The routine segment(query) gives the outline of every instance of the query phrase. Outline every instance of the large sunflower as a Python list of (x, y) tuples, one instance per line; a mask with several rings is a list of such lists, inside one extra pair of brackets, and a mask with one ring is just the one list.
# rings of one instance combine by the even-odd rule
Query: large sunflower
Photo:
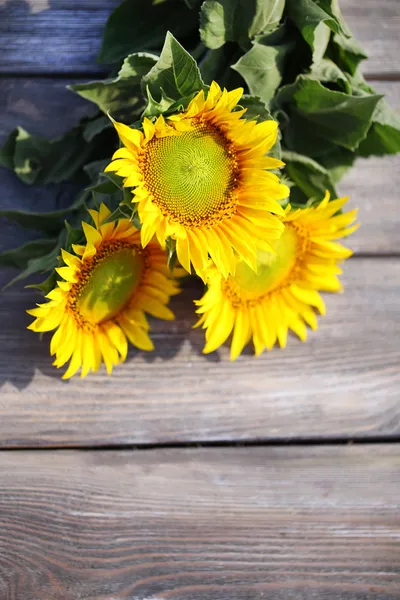
[(267, 170), (282, 167), (282, 162), (266, 155), (277, 139), (277, 123), (271, 120), (259, 123), (241, 118), (246, 111), (237, 106), (243, 92), (242, 88), (229, 92), (223, 90), (213, 81), (206, 96), (203, 91), (199, 92), (190, 103), (186, 111), (166, 118), (158, 117), (154, 123), (147, 118), (143, 119), (143, 132), (115, 122), (115, 127), (124, 146), (116, 152), (105, 171), (114, 171), (124, 179), (124, 186), (133, 188), (133, 202), (138, 202), (138, 212), (142, 224), (141, 237), (144, 248), (155, 234), (162, 245), (169, 236), (176, 240), (177, 256), (183, 267), (190, 272), (192, 266), (201, 275), (210, 255), (219, 272), (225, 277), (234, 272), (238, 257), (255, 270), (258, 248), (272, 252), (271, 243), (279, 238), (283, 230), (282, 222), (275, 215), (283, 215), (283, 210), (277, 201), (289, 195), (288, 187), (279, 183), (279, 177)]
[(110, 212), (103, 204), (99, 211), (89, 210), (96, 227), (82, 222), (87, 244), (73, 246), (76, 256), (62, 250), (62, 257), (66, 266), (56, 269), (64, 281), (58, 281), (57, 286), (47, 296), (49, 301), (27, 312), (37, 318), (28, 328), (37, 332), (56, 330), (51, 340), (50, 353), (56, 356), (54, 365), (59, 368), (70, 360), (69, 366), (62, 378), (66, 379), (74, 375), (81, 366), (81, 378), (90, 371), (96, 372), (103, 360), (110, 375), (113, 366), (125, 360), (128, 348), (128, 340), (135, 346), (143, 350), (153, 350), (153, 345), (148, 334), (149, 326), (144, 312), (167, 321), (175, 317), (166, 306), (171, 296), (180, 292), (177, 283), (171, 279), (164, 252), (156, 241), (151, 241), (144, 250), (141, 245), (139, 232), (127, 218), (113, 223), (102, 224)]
[(201, 317), (197, 324), (206, 329), (206, 344), (203, 351), (208, 354), (223, 344), (232, 332), (231, 359), (235, 359), (252, 338), (257, 356), (266, 348), (270, 350), (278, 340), (280, 347), (285, 347), (289, 328), (303, 341), (307, 338), (307, 325), (317, 330), (316, 308), (320, 314), (325, 314), (325, 305), (318, 291), (340, 292), (342, 288), (337, 276), (342, 272), (337, 263), (350, 256), (352, 252), (333, 240), (349, 235), (356, 229), (357, 225), (350, 227), (356, 216), (355, 210), (345, 214), (337, 214), (346, 202), (346, 197), (330, 202), (328, 192), (323, 201), (316, 207), (294, 210), (287, 208), (283, 221), (285, 226), (284, 233), (276, 245), (276, 256), (259, 252), (257, 274), (242, 261), (237, 267), (235, 275), (224, 280), (214, 266), (208, 269), (208, 289), (201, 300), (197, 301), (197, 312)]

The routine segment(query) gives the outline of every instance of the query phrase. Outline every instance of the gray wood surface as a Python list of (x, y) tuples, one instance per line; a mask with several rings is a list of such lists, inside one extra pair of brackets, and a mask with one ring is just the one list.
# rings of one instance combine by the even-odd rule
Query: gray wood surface
[(39, 337), (25, 328), (30, 319), (24, 312), (34, 301), (32, 292), (12, 289), (5, 293), (0, 304), (0, 386), (0, 443), (3, 447), (162, 443), (166, 442), (232, 440), (280, 440), (304, 438), (357, 438), (400, 435), (400, 381), (399, 370), (400, 302), (400, 260), (377, 258), (352, 258), (345, 266), (344, 295), (326, 295), (327, 316), (321, 319), (319, 332), (310, 332), (308, 343), (303, 344), (293, 337), (284, 351), (276, 349), (254, 360), (249, 351), (234, 363), (230, 362), (227, 346), (208, 356), (202, 355), (203, 331), (190, 329), (195, 320), (190, 301), (201, 294), (201, 288), (189, 287), (171, 303), (178, 319), (174, 322), (153, 321), (153, 328), (156, 351), (150, 354), (131, 351), (127, 362), (117, 368), (114, 377), (108, 379), (104, 370), (83, 380), (78, 379), (62, 382), (48, 355), (49, 335), (41, 342)]
[(398, 600), (400, 585), (400, 529), (398, 488), (400, 465), (398, 447), (377, 445), (356, 447), (211, 449), (128, 452), (21, 452), (0, 454), (0, 593), (2, 600), (263, 600), (311, 600)]
[[(95, 63), (100, 47), (102, 33), (105, 21), (114, 6), (118, 5), (118, 0), (5, 0), (0, 5), (0, 72), (7, 73), (19, 72), (29, 74), (34, 71), (38, 73), (71, 72), (79, 73), (104, 71), (104, 66)], [(347, 21), (354, 34), (365, 48), (370, 57), (369, 62), (365, 69), (367, 73), (381, 76), (386, 73), (399, 72), (398, 55), (396, 44), (400, 27), (400, 3), (396, 0), (340, 0), (340, 6)]]
[[(202, 356), (202, 332), (190, 329), (194, 321), (190, 300), (201, 295), (201, 287), (188, 283), (182, 295), (174, 299), (175, 323), (152, 322), (157, 350), (152, 356), (133, 351), (111, 379), (102, 372), (85, 380), (61, 382), (48, 354), (48, 341), (26, 330), (30, 318), (23, 312), (38, 300), (34, 293), (17, 287), (1, 295), (0, 313), (0, 600), (398, 600), (400, 596), (400, 444), (388, 443), (400, 438), (400, 333), (399, 158), (361, 160), (340, 185), (340, 193), (351, 195), (351, 207), (359, 206), (361, 227), (349, 241), (358, 255), (345, 265), (345, 295), (326, 297), (328, 313), (305, 345), (292, 338), (284, 353), (277, 349), (254, 360), (248, 352), (235, 363), (229, 363), (227, 347), (208, 357)], [(59, 135), (91, 110), (91, 105), (64, 89), (71, 77), (93, 78), (106, 68), (95, 63), (106, 17), (119, 0), (0, 0), (0, 145), (11, 128), (18, 124), (48, 137)], [(400, 0), (340, 0), (346, 20), (371, 57), (364, 70), (373, 82), (394, 107), (400, 108), (399, 55)], [(27, 188), (8, 172), (0, 171), (1, 207), (45, 210), (67, 204), (73, 191), (67, 187)], [(225, 441), (233, 445), (238, 441), (295, 443), (291, 446), (270, 446), (163, 449), (158, 448), (123, 451), (88, 450), (89, 446), (150, 445)], [(16, 228), (1, 221), (0, 251), (19, 244), (24, 237)], [(301, 441), (328, 442), (334, 440), (386, 440), (386, 444), (295, 445)], [(76, 451), (50, 450), (54, 446), (82, 448)], [(0, 286), (13, 274), (0, 271)]]

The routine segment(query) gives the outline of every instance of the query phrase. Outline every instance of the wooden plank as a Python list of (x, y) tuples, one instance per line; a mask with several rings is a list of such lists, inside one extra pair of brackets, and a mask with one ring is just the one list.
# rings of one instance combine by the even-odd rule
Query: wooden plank
[(330, 447), (210, 449), (133, 452), (33, 452), (1, 453), (0, 458), (0, 589), (2, 598), (17, 600), (77, 600), (81, 598), (102, 600), (259, 600), (266, 598), (280, 600), (320, 598), (326, 600), (396, 600), (400, 588), (399, 445), (374, 446)]
[(71, 72), (80, 73), (104, 71), (105, 66), (96, 63), (101, 43), (102, 33), (111, 10), (120, 3), (119, 0), (24, 0), (0, 3), (0, 73), (66, 73)]
[(249, 350), (234, 363), (230, 362), (227, 346), (208, 356), (200, 354), (204, 341), (202, 331), (190, 329), (195, 321), (191, 300), (202, 295), (201, 287), (189, 287), (171, 303), (178, 320), (174, 322), (153, 321), (153, 330), (156, 352), (149, 354), (131, 351), (127, 362), (117, 368), (113, 377), (107, 378), (104, 370), (83, 380), (61, 382), (48, 354), (49, 336), (43, 340), (25, 328), (30, 319), (23, 311), (35, 304), (32, 292), (12, 289), (4, 293), (0, 307), (0, 386), (0, 446), (8, 447), (82, 446), (112, 444), (151, 444), (181, 441), (322, 439), (343, 438), (352, 439), (400, 435), (400, 382), (399, 369), (400, 303), (400, 259), (357, 258), (346, 263), (344, 280), (346, 290), (343, 295), (326, 295), (327, 316), (320, 320), (320, 331), (311, 333), (306, 345), (291, 337), (285, 351), (276, 349), (255, 359)]
[[(113, 7), (119, 4), (117, 0), (21, 0), (0, 3), (0, 73), (28, 73), (33, 71), (38, 73), (71, 72), (79, 73), (90, 72), (96, 73), (105, 67), (95, 63), (100, 48), (102, 32), (107, 18)], [(386, 73), (399, 73), (398, 56), (399, 49), (400, 7), (398, 0), (362, 0), (341, 0), (342, 11), (354, 34), (367, 51), (370, 57), (368, 64), (365, 68), (365, 72), (381, 76)]]
[(353, 34), (367, 53), (369, 57), (368, 61), (364, 62), (363, 69), (364, 73), (382, 80), (387, 74), (394, 73), (399, 77), (400, 73), (398, 57), (400, 46), (399, 32), (400, 28), (400, 3), (396, 0), (381, 0), (377, 2), (373, 0), (338, 0), (345, 19)]
[[(400, 249), (398, 232), (400, 225), (400, 217), (397, 204), (397, 191), (400, 187), (400, 156), (359, 160), (338, 188), (343, 195), (351, 195), (350, 207), (359, 207), (359, 219), (362, 226), (350, 240), (352, 248), (358, 253), (399, 253)], [(0, 100), (0, 145), (5, 139), (10, 130), (19, 124), (33, 133), (50, 137), (55, 137), (63, 133), (85, 115), (92, 111), (92, 105), (66, 89), (64, 81), (44, 79), (7, 78), (2, 81), (4, 93)], [(54, 186), (33, 188), (23, 184), (10, 173), (0, 169), (2, 184), (1, 208), (18, 208), (28, 210), (46, 210), (57, 207), (66, 206), (73, 196), (75, 190), (68, 186), (59, 187)], [(394, 108), (400, 110), (400, 82), (376, 82), (377, 91), (386, 95), (387, 99)], [(2, 236), (0, 242), (0, 251), (14, 246), (26, 238), (26, 232), (20, 232), (13, 226), (2, 227)]]

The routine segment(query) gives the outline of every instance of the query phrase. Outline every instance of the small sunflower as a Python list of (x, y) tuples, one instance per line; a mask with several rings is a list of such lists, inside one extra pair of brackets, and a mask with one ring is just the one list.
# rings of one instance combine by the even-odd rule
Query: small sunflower
[(318, 206), (294, 210), (288, 207), (283, 222), (285, 226), (284, 233), (276, 245), (276, 256), (259, 251), (257, 274), (242, 261), (237, 267), (235, 274), (225, 281), (214, 267), (208, 269), (208, 290), (197, 303), (197, 312), (201, 317), (196, 326), (202, 325), (206, 332), (206, 343), (203, 353), (212, 352), (225, 342), (232, 332), (231, 359), (235, 360), (252, 337), (256, 355), (271, 349), (277, 341), (282, 348), (286, 346), (288, 330), (292, 330), (304, 342), (307, 336), (307, 325), (317, 330), (316, 308), (320, 314), (325, 314), (325, 305), (318, 291), (341, 292), (342, 288), (337, 276), (342, 272), (337, 263), (351, 256), (352, 252), (333, 240), (347, 236), (356, 229), (358, 225), (350, 226), (356, 218), (356, 210), (342, 214), (337, 214), (347, 201), (346, 197), (329, 202), (329, 193)]
[(266, 155), (277, 139), (278, 124), (271, 120), (261, 123), (241, 118), (246, 111), (237, 106), (243, 92), (242, 88), (228, 92), (213, 81), (207, 95), (200, 91), (190, 103), (186, 111), (166, 118), (160, 115), (154, 123), (147, 118), (143, 119), (143, 132), (115, 122), (115, 127), (124, 146), (115, 153), (105, 171), (114, 171), (124, 179), (124, 186), (133, 188), (133, 202), (138, 203), (138, 213), (142, 224), (141, 237), (144, 248), (155, 234), (162, 246), (169, 236), (176, 240), (177, 257), (184, 268), (190, 273), (192, 267), (201, 274), (210, 256), (217, 268), (225, 277), (234, 272), (238, 257), (244, 260), (252, 269), (256, 269), (257, 249), (272, 252), (271, 244), (279, 238), (283, 230), (282, 221), (274, 215), (284, 215), (283, 210), (277, 201), (290, 195), (287, 186), (280, 184), (279, 177), (267, 170), (281, 168), (284, 163)]
[(156, 241), (151, 241), (144, 250), (141, 245), (140, 233), (127, 218), (116, 222), (102, 224), (111, 212), (103, 204), (99, 211), (89, 210), (96, 227), (82, 223), (84, 233), (87, 241), (86, 245), (73, 245), (74, 255), (62, 250), (62, 256), (65, 266), (55, 270), (65, 281), (58, 281), (57, 286), (46, 296), (49, 301), (27, 312), (37, 319), (27, 328), (37, 332), (56, 330), (51, 340), (50, 351), (56, 358), (54, 364), (58, 369), (70, 361), (69, 366), (62, 378), (66, 379), (72, 376), (81, 368), (81, 377), (85, 377), (89, 371), (96, 372), (103, 360), (110, 375), (114, 366), (126, 359), (129, 341), (138, 348), (149, 351), (154, 348), (148, 333), (149, 327), (145, 313), (170, 321), (174, 316), (167, 305), (171, 296), (180, 292), (177, 283), (171, 279), (164, 252)]

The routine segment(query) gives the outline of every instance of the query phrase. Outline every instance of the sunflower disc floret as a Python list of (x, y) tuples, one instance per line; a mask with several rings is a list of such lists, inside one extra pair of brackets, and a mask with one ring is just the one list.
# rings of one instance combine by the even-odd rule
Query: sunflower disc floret
[(138, 348), (148, 351), (153, 350), (153, 344), (149, 336), (149, 325), (145, 313), (169, 321), (175, 317), (167, 305), (171, 296), (180, 292), (177, 281), (173, 279), (166, 263), (165, 253), (156, 240), (151, 240), (144, 250), (141, 244), (139, 232), (128, 219), (122, 219), (117, 222), (103, 223), (111, 213), (103, 204), (99, 211), (89, 210), (95, 226), (82, 222), (87, 244), (73, 246), (74, 254), (61, 250), (65, 266), (56, 269), (62, 279), (47, 296), (48, 301), (27, 312), (36, 319), (28, 328), (37, 332), (55, 331), (50, 344), (50, 353), (56, 357), (54, 364), (58, 369), (70, 361), (64, 379), (71, 377), (81, 368), (81, 377), (86, 376), (91, 371), (96, 372), (103, 361), (110, 375), (114, 366), (126, 359), (128, 348), (128, 341)]
[(196, 325), (205, 328), (206, 343), (203, 352), (212, 352), (225, 342), (232, 333), (231, 358), (236, 359), (248, 342), (253, 341), (256, 355), (271, 349), (277, 341), (281, 347), (286, 347), (288, 331), (292, 330), (303, 342), (307, 336), (307, 325), (317, 330), (316, 309), (321, 315), (325, 314), (325, 305), (319, 291), (338, 292), (343, 291), (338, 276), (342, 272), (338, 264), (351, 255), (351, 251), (333, 240), (347, 236), (356, 229), (357, 225), (351, 226), (356, 216), (356, 211), (338, 214), (348, 198), (342, 198), (329, 202), (329, 193), (318, 206), (294, 210), (288, 206), (283, 217), (284, 233), (276, 245), (276, 256), (259, 251), (256, 273), (243, 261), (238, 264), (235, 274), (225, 280), (213, 265), (207, 271), (208, 290), (197, 303), (197, 312), (201, 317)]
[(278, 200), (288, 197), (289, 191), (270, 170), (282, 167), (282, 162), (266, 155), (277, 139), (278, 125), (272, 120), (260, 123), (243, 118), (245, 110), (237, 106), (243, 92), (242, 88), (229, 92), (223, 90), (214, 82), (207, 93), (199, 92), (190, 103), (186, 111), (167, 117), (159, 116), (154, 123), (146, 118), (142, 121), (143, 131), (115, 122), (115, 127), (124, 146), (116, 152), (106, 170), (115, 172), (124, 179), (124, 186), (133, 189), (133, 202), (138, 203), (138, 212), (142, 224), (141, 239), (145, 248), (155, 234), (162, 246), (169, 236), (176, 240), (177, 256), (183, 267), (190, 273), (192, 266), (201, 276), (210, 257), (225, 278), (234, 271), (238, 259), (246, 262), (251, 269), (256, 269), (258, 249), (273, 253), (273, 244), (282, 235), (283, 225), (278, 216), (284, 214)]

